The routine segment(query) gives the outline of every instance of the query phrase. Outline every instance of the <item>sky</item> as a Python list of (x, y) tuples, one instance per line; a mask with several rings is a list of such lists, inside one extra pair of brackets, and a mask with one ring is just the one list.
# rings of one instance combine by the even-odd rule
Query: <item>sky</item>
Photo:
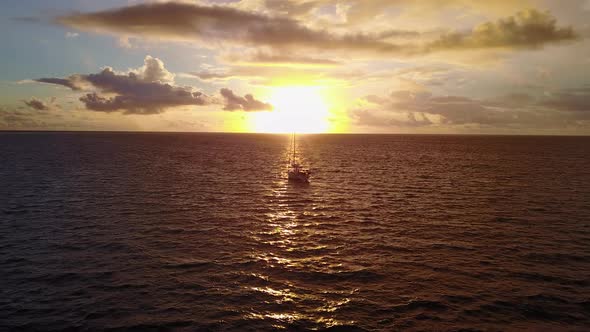
[(420, 0), (243, 0), (143, 1), (137, 0), (3, 1), (0, 22), (0, 130), (151, 131), (195, 132), (305, 132), (456, 134), (505, 134), (590, 135), (590, 0)]

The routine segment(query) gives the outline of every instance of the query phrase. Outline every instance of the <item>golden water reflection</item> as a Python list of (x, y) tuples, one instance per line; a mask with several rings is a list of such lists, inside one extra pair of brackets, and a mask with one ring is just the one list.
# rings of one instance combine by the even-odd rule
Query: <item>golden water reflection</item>
[(328, 275), (342, 265), (336, 259), (327, 254), (331, 249), (329, 245), (317, 243), (318, 234), (321, 234), (318, 221), (314, 220), (314, 210), (317, 206), (313, 184), (306, 186), (294, 185), (281, 178), (275, 182), (268, 196), (267, 206), (270, 211), (265, 216), (265, 223), (261, 230), (253, 231), (250, 236), (259, 244), (252, 257), (257, 261), (263, 263), (265, 272), (258, 277), (267, 282), (265, 286), (249, 286), (249, 291), (260, 294), (261, 298), (270, 298), (263, 301), (263, 310), (254, 309), (246, 314), (247, 319), (262, 320), (272, 320), (275, 328), (287, 328), (293, 324), (311, 324), (315, 327), (326, 328), (338, 325), (353, 324), (354, 322), (336, 318), (339, 310), (351, 301), (351, 296), (359, 290), (330, 289), (329, 284), (317, 280), (316, 275)]

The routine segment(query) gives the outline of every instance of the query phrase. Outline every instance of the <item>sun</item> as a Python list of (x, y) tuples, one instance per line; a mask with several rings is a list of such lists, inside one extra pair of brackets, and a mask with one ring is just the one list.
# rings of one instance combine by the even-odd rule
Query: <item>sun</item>
[(303, 133), (321, 133), (329, 131), (329, 111), (327, 106), (321, 93), (321, 88), (317, 87), (296, 86), (273, 88), (269, 101), (274, 107), (273, 112), (261, 112), (252, 114), (252, 130), (256, 132), (275, 133), (288, 133), (292, 132)]

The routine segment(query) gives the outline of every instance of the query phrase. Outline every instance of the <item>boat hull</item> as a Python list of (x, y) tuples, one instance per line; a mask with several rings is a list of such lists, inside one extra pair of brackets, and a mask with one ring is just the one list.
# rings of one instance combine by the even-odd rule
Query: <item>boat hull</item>
[(305, 172), (306, 173), (302, 172), (289, 171), (288, 174), (288, 179), (289, 181), (298, 182), (308, 183), (309, 181), (310, 174)]

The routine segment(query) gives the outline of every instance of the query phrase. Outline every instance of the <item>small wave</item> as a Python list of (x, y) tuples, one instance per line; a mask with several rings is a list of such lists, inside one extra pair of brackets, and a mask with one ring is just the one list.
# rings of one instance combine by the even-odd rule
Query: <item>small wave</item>
[(429, 248), (436, 249), (445, 249), (457, 251), (473, 251), (476, 249), (467, 246), (463, 246), (455, 244), (441, 243), (434, 243), (429, 246)]
[(336, 326), (327, 327), (329, 328), (318, 329), (318, 331), (331, 332), (364, 332), (369, 331), (358, 326), (352, 325), (334, 325)]
[(20, 215), (25, 214), (30, 212), (30, 210), (23, 206), (24, 207), (14, 207), (7, 209), (2, 209), (2, 212), (7, 215)]
[[(175, 330), (181, 328), (187, 328), (197, 324), (194, 323), (196, 322), (180, 320), (178, 321), (167, 322), (157, 323), (149, 323), (117, 327), (113, 327), (104, 329), (105, 331), (120, 332), (128, 332), (159, 331), (170, 331)], [(209, 330), (205, 328), (204, 330)], [(199, 326), (199, 330), (201, 329)]]
[(524, 298), (517, 301), (510, 301), (498, 300), (491, 303), (481, 305), (479, 313), (480, 314), (496, 315), (508, 320), (517, 317), (525, 317), (529, 319), (540, 320), (549, 320), (567, 322), (572, 322), (576, 320), (576, 317), (571, 315), (566, 311), (559, 311), (555, 306), (551, 306), (541, 300), (541, 303)]
[(79, 251), (85, 249), (83, 248), (85, 247), (72, 244), (62, 243), (55, 243), (51, 245), (52, 249), (71, 251)]
[(398, 313), (403, 313), (411, 311), (420, 310), (425, 310), (434, 311), (438, 312), (447, 310), (448, 308), (444, 303), (436, 301), (424, 300), (414, 300), (402, 305), (395, 306), (391, 308), (391, 311)]
[(586, 255), (581, 255), (570, 253), (530, 253), (525, 255), (525, 259), (535, 261), (546, 263), (564, 264), (568, 264), (572, 262), (590, 262), (590, 256)]
[(103, 272), (94, 272), (90, 273), (84, 272), (67, 272), (51, 274), (52, 273), (47, 273), (42, 275), (29, 278), (29, 280), (33, 280), (51, 285), (60, 285), (73, 283), (81, 281), (90, 280), (94, 280), (107, 279), (111, 278), (115, 273), (111, 271), (105, 271)]
[(321, 272), (317, 271), (309, 272), (296, 272), (302, 279), (307, 280), (319, 282), (338, 282), (355, 281), (364, 282), (375, 281), (385, 278), (381, 274), (364, 269), (364, 270), (353, 271), (327, 272)]
[(398, 245), (392, 244), (390, 245), (382, 243), (376, 243), (371, 246), (371, 250), (380, 251), (391, 253), (407, 253), (412, 252), (415, 250), (414, 249)]
[(314, 246), (316, 247), (311, 247), (291, 248), (287, 249), (287, 251), (297, 257), (306, 257), (310, 255), (316, 255), (314, 256), (323, 255), (333, 252), (335, 250), (326, 246)]
[(453, 304), (462, 305), (474, 302), (476, 300), (475, 298), (470, 296), (456, 295), (446, 295), (442, 297), (448, 302)]
[(209, 261), (183, 261), (181, 262), (170, 262), (165, 265), (163, 265), (167, 268), (172, 269), (189, 269), (202, 268), (202, 269), (215, 267), (217, 264), (214, 263)]
[(23, 263), (30, 262), (30, 261), (24, 258), (16, 257), (10, 257), (2, 261), (2, 264), (18, 264)]
[(586, 287), (590, 285), (590, 281), (583, 279), (570, 279), (562, 277), (552, 276), (544, 274), (531, 272), (517, 272), (511, 274), (511, 277), (533, 281), (539, 281), (564, 285), (577, 286), (582, 287)]
[(505, 217), (500, 216), (492, 218), (491, 222), (505, 223), (516, 222), (520, 221), (519, 219), (511, 217)]

